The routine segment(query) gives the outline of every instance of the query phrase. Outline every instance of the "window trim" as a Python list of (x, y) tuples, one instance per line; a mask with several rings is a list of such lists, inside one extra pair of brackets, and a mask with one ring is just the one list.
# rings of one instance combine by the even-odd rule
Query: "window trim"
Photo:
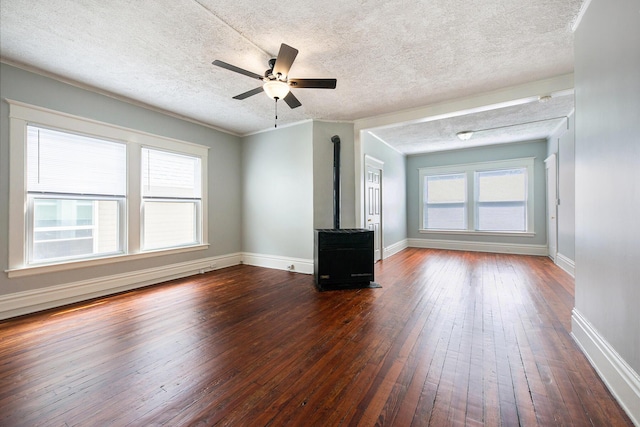
[[(445, 234), (456, 235), (524, 237), (535, 237), (534, 227), (535, 223), (534, 212), (534, 177), (535, 157), (534, 157), (451, 165), (419, 168), (419, 224), (418, 231), (422, 234), (428, 234), (441, 235)], [(527, 172), (527, 199), (526, 203), (527, 215), (527, 222), (526, 231), (481, 231), (475, 229), (477, 222), (477, 194), (476, 172), (512, 169), (525, 168)], [(423, 228), (424, 208), (424, 177), (433, 175), (454, 174), (466, 173), (467, 177), (467, 230), (436, 230)]]
[[(9, 278), (67, 270), (76, 268), (178, 253), (205, 249), (209, 247), (208, 239), (207, 186), (208, 157), (209, 147), (202, 145), (170, 138), (56, 111), (8, 99), (4, 99), (9, 105), (10, 158), (9, 189), (9, 199), (8, 268), (6, 272)], [(28, 124), (92, 136), (98, 138), (124, 142), (127, 146), (127, 189), (125, 205), (123, 254), (103, 257), (33, 265), (27, 264), (28, 250), (26, 238), (27, 224), (26, 205), (28, 201), (26, 168), (27, 164), (26, 137)], [(141, 230), (140, 207), (142, 202), (140, 181), (141, 175), (141, 149), (144, 146), (201, 157), (201, 242), (195, 245), (157, 250), (142, 251), (140, 232)]]

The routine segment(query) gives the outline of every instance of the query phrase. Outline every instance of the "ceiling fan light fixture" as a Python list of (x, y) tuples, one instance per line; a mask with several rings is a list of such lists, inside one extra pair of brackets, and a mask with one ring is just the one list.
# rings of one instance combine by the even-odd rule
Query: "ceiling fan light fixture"
[(272, 99), (283, 99), (289, 92), (289, 85), (285, 82), (277, 80), (270, 80), (263, 85), (264, 92)]
[(473, 134), (473, 131), (462, 131), (457, 133), (457, 136), (460, 140), (465, 141), (470, 140)]

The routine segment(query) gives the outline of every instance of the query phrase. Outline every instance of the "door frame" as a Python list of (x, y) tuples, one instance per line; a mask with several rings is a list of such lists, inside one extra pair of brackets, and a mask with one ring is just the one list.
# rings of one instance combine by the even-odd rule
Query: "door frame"
[[(383, 195), (384, 189), (384, 162), (372, 156), (365, 154), (364, 157), (364, 166), (362, 176), (363, 185), (362, 194), (366, 194), (366, 179), (367, 167), (369, 167), (380, 170), (380, 213), (380, 222), (379, 233), (380, 237), (379, 242), (380, 258), (381, 260), (385, 258), (384, 247), (384, 234), (383, 230), (384, 218), (384, 199)], [(362, 210), (363, 218), (366, 218), (366, 204), (363, 202)], [(364, 223), (362, 228), (366, 228)]]
[[(547, 234), (547, 245), (549, 254), (548, 255), (552, 260), (556, 261), (558, 250), (558, 184), (557, 161), (557, 157), (555, 153), (550, 155), (544, 160), (545, 166), (546, 200), (547, 208), (546, 212)], [(555, 251), (552, 253), (551, 242), (553, 238)], [(554, 218), (554, 222), (550, 220)], [(550, 177), (554, 178), (551, 181)]]

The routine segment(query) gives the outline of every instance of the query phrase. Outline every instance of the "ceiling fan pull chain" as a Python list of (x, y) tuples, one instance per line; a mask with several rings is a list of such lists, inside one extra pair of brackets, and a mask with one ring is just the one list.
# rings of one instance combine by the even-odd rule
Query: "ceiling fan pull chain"
[(276, 96), (275, 101), (275, 123), (274, 127), (277, 128), (277, 121), (278, 117), (277, 112), (277, 105), (278, 99)]

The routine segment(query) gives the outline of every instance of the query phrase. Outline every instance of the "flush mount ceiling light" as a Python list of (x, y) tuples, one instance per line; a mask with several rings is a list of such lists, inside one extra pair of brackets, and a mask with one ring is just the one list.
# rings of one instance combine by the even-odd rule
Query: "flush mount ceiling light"
[(270, 80), (263, 85), (263, 89), (266, 94), (272, 99), (283, 99), (289, 92), (289, 86), (286, 82), (279, 80)]
[(473, 135), (473, 131), (462, 131), (457, 133), (457, 136), (460, 140), (465, 141), (469, 140), (472, 136)]

